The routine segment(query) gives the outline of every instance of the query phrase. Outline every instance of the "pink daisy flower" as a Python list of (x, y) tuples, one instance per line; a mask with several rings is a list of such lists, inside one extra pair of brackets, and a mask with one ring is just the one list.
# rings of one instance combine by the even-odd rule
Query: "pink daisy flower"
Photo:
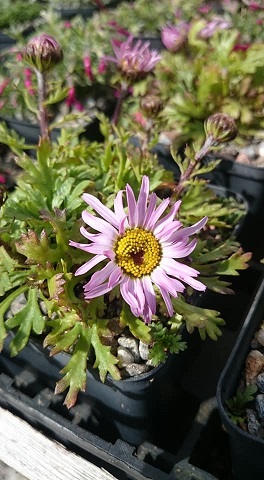
[(155, 66), (159, 61), (161, 57), (156, 50), (151, 50), (149, 47), (149, 42), (143, 42), (140, 40), (135, 41), (134, 37), (131, 34), (126, 41), (118, 43), (112, 41), (115, 56), (109, 56), (105, 57), (105, 60), (111, 61), (117, 64), (118, 68), (122, 72), (124, 76), (131, 80), (143, 79), (148, 73), (152, 71)]
[(123, 190), (118, 193), (114, 202), (114, 212), (106, 207), (95, 196), (85, 193), (82, 197), (85, 202), (98, 213), (100, 217), (83, 210), (82, 217), (84, 222), (97, 233), (92, 232), (81, 226), (80, 232), (90, 241), (89, 245), (70, 241), (70, 245), (95, 255), (90, 259), (75, 272), (76, 276), (85, 274), (100, 263), (107, 261), (106, 265), (94, 273), (84, 288), (85, 299), (89, 300), (107, 293), (119, 285), (121, 295), (136, 317), (142, 317), (145, 322), (149, 323), (156, 311), (156, 291), (158, 290), (163, 297), (169, 316), (173, 316), (173, 308), (170, 296), (176, 297), (186, 289), (183, 282), (197, 290), (204, 291), (206, 287), (195, 278), (200, 272), (178, 260), (187, 257), (195, 249), (196, 239), (189, 240), (189, 236), (198, 232), (206, 224), (207, 216), (192, 226), (183, 228), (181, 222), (174, 219), (181, 202), (177, 201), (163, 217), (171, 199), (165, 199), (157, 206), (158, 198), (155, 193), (149, 194), (149, 177), (144, 176), (137, 201), (129, 184), (125, 190), (127, 209), (123, 203)]

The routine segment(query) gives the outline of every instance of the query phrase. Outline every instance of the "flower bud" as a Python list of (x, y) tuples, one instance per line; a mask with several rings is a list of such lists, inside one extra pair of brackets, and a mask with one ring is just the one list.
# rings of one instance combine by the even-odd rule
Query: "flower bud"
[(160, 112), (163, 108), (163, 104), (162, 100), (158, 97), (154, 95), (148, 95), (142, 99), (140, 103), (140, 106), (144, 114), (149, 118), (156, 117)]
[(165, 26), (162, 30), (161, 33), (162, 42), (166, 48), (170, 51), (175, 53), (179, 51), (186, 42), (188, 35), (189, 27), (188, 23), (183, 21), (178, 23), (176, 26), (170, 25)]
[(237, 135), (238, 131), (235, 122), (228, 114), (217, 113), (212, 115), (205, 121), (204, 125), (206, 136), (211, 138), (215, 143), (221, 143), (230, 141), (235, 139)]
[(38, 36), (33, 38), (32, 38), (25, 48), (23, 52), (23, 56), (26, 61), (32, 66), (37, 69), (41, 73), (46, 72), (52, 69), (56, 65), (61, 62), (63, 58), (63, 54), (62, 50), (60, 46), (57, 42), (52, 36), (46, 34), (42, 34)]

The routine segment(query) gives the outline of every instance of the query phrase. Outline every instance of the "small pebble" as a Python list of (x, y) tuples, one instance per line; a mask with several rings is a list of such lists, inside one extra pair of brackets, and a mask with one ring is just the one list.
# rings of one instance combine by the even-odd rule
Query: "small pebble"
[(256, 413), (253, 409), (247, 409), (246, 411), (247, 415), (248, 431), (249, 433), (256, 436), (260, 428), (260, 423), (258, 420)]
[(260, 392), (263, 393), (264, 393), (264, 372), (262, 373), (257, 376), (257, 380), (256, 382)]
[(121, 368), (123, 368), (128, 365), (133, 363), (134, 362), (134, 358), (132, 354), (129, 350), (121, 346), (117, 348), (118, 367)]
[(13, 315), (14, 315), (24, 308), (27, 302), (27, 300), (24, 294), (21, 294), (16, 297), (16, 298), (12, 303), (10, 307), (10, 310)]
[(264, 356), (260, 351), (256, 350), (251, 350), (248, 355), (246, 361), (245, 371), (246, 381), (246, 385), (252, 385), (256, 384), (256, 380), (258, 375), (264, 371)]
[(256, 335), (256, 339), (260, 345), (264, 346), (264, 328), (260, 328), (257, 333)]
[(141, 341), (139, 343), (139, 353), (142, 360), (147, 361), (148, 359), (149, 352), (149, 348), (147, 344), (146, 344)]
[(139, 362), (140, 360), (140, 358), (138, 340), (132, 337), (130, 337), (122, 336), (118, 338), (118, 344), (123, 347), (129, 350), (133, 356), (135, 362)]
[(257, 411), (260, 419), (264, 419), (264, 394), (261, 394), (257, 395), (255, 400), (256, 406)]
[(134, 377), (135, 376), (140, 375), (149, 371), (149, 367), (145, 364), (140, 364), (132, 363), (128, 365), (127, 365), (124, 370), (130, 377)]

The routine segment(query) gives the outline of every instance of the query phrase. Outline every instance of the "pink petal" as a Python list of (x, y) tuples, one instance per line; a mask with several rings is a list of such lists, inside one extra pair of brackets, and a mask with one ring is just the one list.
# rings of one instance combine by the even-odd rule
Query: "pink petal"
[(149, 195), (149, 202), (145, 217), (144, 222), (142, 226), (146, 228), (147, 223), (148, 225), (149, 220), (153, 214), (153, 213), (155, 210), (156, 205), (157, 201), (157, 195), (154, 193), (153, 193)]
[(99, 286), (88, 292), (85, 291), (86, 286), (85, 285), (84, 290), (85, 294), (84, 295), (86, 300), (92, 299), (105, 294), (109, 292), (112, 289), (108, 286), (109, 285), (105, 283), (105, 284)]
[(77, 269), (75, 273), (75, 276), (81, 275), (87, 273), (89, 270), (102, 261), (105, 260), (105, 256), (103, 255), (97, 255)]
[[(167, 290), (160, 286), (159, 287), (159, 288), (165, 303), (169, 316), (172, 317), (173, 313), (173, 308), (172, 304), (171, 299), (167, 291)], [(173, 296), (176, 297), (177, 297), (177, 293)]]
[(98, 271), (95, 272), (92, 276), (90, 280), (85, 286), (85, 292), (88, 292), (88, 290), (92, 290), (97, 287), (101, 285), (110, 275), (116, 268), (116, 264), (111, 261), (107, 263), (107, 264), (102, 270)]
[(208, 219), (208, 217), (205, 217), (199, 221), (192, 226), (183, 228), (179, 230), (172, 236), (171, 241), (174, 242), (179, 238), (182, 236), (189, 236), (198, 232), (206, 223)]
[(162, 253), (163, 257), (168, 258), (183, 258), (187, 256), (191, 253), (192, 253), (195, 248), (197, 243), (197, 239), (193, 239), (188, 245), (183, 245), (176, 243), (172, 245), (166, 246), (168, 245), (163, 245), (162, 241), (161, 243), (162, 247)]
[(138, 215), (138, 224), (139, 226), (143, 226), (146, 213), (148, 196), (149, 196), (149, 179), (147, 176), (143, 176), (141, 187), (139, 194), (137, 203)]
[(170, 224), (166, 224), (162, 227), (159, 228), (160, 231), (157, 231), (155, 227), (155, 229), (153, 233), (157, 239), (163, 242), (166, 242), (171, 243), (170, 239), (171, 239), (172, 234), (173, 234), (182, 227), (182, 224), (178, 221), (171, 221)]
[(153, 229), (153, 228), (157, 221), (164, 212), (168, 206), (170, 202), (170, 198), (166, 198), (168, 199), (164, 199), (153, 213), (149, 219), (149, 220), (146, 225), (146, 223), (145, 222), (145, 227), (148, 229)]
[(149, 307), (153, 315), (156, 313), (156, 298), (153, 286), (151, 280), (152, 279), (148, 276), (144, 276), (143, 278), (142, 276), (142, 284), (146, 300), (146, 303)]
[(159, 288), (160, 286), (167, 290), (170, 294), (174, 296), (179, 292), (183, 292), (185, 289), (184, 285), (179, 281), (175, 279), (168, 276), (161, 267), (158, 267), (152, 272), (151, 277), (152, 280)]
[(136, 227), (138, 224), (138, 212), (135, 197), (132, 188), (131, 189), (130, 185), (126, 185), (126, 192), (128, 208), (128, 215), (130, 227)]
[(193, 276), (195, 277), (199, 275), (199, 271), (185, 264), (178, 262), (175, 260), (171, 258), (162, 258), (160, 265), (166, 272), (169, 275), (176, 276), (181, 279), (179, 280), (183, 280), (185, 275), (189, 276)]
[[(153, 232), (155, 235), (163, 230), (166, 226), (171, 224), (175, 216), (178, 211), (181, 204), (181, 201), (178, 201), (173, 205), (168, 214), (164, 216), (161, 220), (157, 222), (155, 228)], [(178, 223), (180, 227), (182, 224), (178, 220), (172, 223)]]
[(132, 291), (133, 293), (134, 288), (132, 288), (130, 279), (128, 276), (124, 276), (122, 280), (120, 286), (120, 291), (122, 296), (126, 302), (130, 307), (132, 312), (135, 316), (138, 316), (138, 304), (137, 300), (133, 295)]
[(109, 208), (102, 204), (102, 202), (97, 198), (92, 195), (85, 193), (82, 195), (82, 199), (89, 205), (98, 213), (102, 216), (104, 220), (105, 220), (114, 226), (118, 228), (119, 222), (116, 216)]
[(85, 223), (94, 229), (103, 233), (107, 235), (112, 239), (115, 236), (117, 236), (117, 232), (115, 228), (104, 220), (101, 219), (91, 214), (86, 211), (82, 211), (82, 218)]
[(121, 268), (116, 265), (116, 267), (110, 275), (109, 277), (108, 284), (111, 288), (111, 289), (115, 288), (115, 286), (119, 284), (121, 280), (122, 275), (122, 271)]
[(124, 209), (123, 202), (123, 191), (119, 191), (116, 196), (114, 200), (114, 209), (115, 213), (119, 220), (119, 222), (125, 218), (127, 216)]

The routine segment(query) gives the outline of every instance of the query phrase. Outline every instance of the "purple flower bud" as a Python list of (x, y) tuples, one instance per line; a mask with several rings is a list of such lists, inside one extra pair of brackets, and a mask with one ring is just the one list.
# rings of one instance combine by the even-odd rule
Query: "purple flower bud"
[(161, 35), (162, 41), (165, 47), (170, 51), (175, 52), (179, 51), (181, 47), (185, 44), (188, 35), (189, 27), (188, 23), (182, 21), (178, 25), (172, 26), (174, 25), (169, 25), (164, 27), (161, 32)]
[(62, 50), (60, 46), (57, 42), (52, 36), (46, 34), (42, 34), (38, 36), (31, 39), (25, 48), (23, 52), (23, 57), (27, 62), (41, 73), (46, 72), (50, 70), (56, 65), (61, 62), (63, 58), (63, 54)]
[(206, 120), (204, 125), (205, 131), (207, 138), (211, 138), (213, 142), (217, 144), (234, 140), (238, 132), (237, 127), (234, 120), (228, 114), (217, 113), (212, 115)]

